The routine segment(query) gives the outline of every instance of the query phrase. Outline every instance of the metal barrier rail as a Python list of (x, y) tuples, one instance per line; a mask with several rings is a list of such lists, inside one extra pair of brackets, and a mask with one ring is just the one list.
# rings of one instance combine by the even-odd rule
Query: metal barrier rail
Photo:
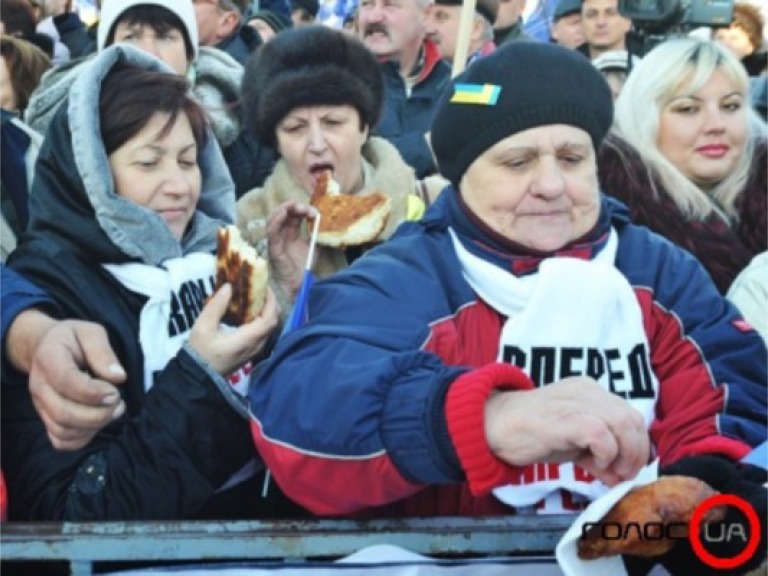
[(572, 516), (505, 516), (481, 518), (445, 517), (422, 519), (377, 520), (317, 520), (145, 522), (51, 523), (8, 523), (0, 526), (0, 555), (3, 561), (69, 561), (72, 576), (89, 576), (94, 573), (94, 562), (121, 561), (300, 560), (311, 558), (338, 558), (372, 545), (385, 543), (402, 547), (417, 553), (433, 556), (495, 556), (551, 554), (560, 538), (573, 520)]

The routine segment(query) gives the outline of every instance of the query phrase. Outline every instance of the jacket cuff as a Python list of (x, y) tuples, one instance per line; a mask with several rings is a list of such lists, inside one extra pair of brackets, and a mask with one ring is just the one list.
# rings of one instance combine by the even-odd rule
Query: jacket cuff
[[(710, 436), (692, 444), (686, 446), (675, 455), (674, 461), (684, 458), (707, 454), (712, 455), (721, 456), (733, 461), (738, 461), (745, 457), (751, 451), (751, 447), (743, 441), (723, 436)], [(669, 462), (669, 457), (662, 459), (662, 465), (667, 465)]]
[(192, 360), (200, 367), (207, 376), (215, 385), (229, 406), (239, 415), (246, 420), (250, 420), (250, 412), (246, 399), (235, 392), (227, 380), (212, 367), (187, 341), (182, 347), (182, 350), (187, 353)]
[(448, 391), (445, 407), (448, 430), (462, 466), (465, 472), (471, 493), (475, 496), (483, 496), (496, 487), (516, 481), (525, 468), (512, 466), (499, 459), (490, 451), (485, 432), (485, 403), (494, 390), (526, 390), (534, 388), (534, 384), (526, 374), (516, 367), (504, 364), (491, 364), (464, 374), (455, 380)]

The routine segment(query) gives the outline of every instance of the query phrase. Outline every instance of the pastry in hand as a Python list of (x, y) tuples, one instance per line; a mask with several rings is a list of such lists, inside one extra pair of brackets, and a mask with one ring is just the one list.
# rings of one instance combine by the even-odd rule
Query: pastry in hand
[[(631, 490), (598, 522), (588, 528), (577, 543), (578, 557), (585, 560), (620, 554), (649, 557), (662, 555), (671, 550), (677, 540), (687, 538), (689, 522), (696, 508), (701, 502), (719, 493), (702, 481), (689, 476), (664, 476), (651, 483)], [(704, 524), (722, 520), (725, 514), (724, 507), (715, 507), (708, 510), (703, 519)]]
[(335, 247), (356, 246), (374, 241), (385, 227), (391, 208), (391, 202), (388, 196), (378, 191), (366, 194), (348, 195), (338, 193), (338, 185), (333, 181), (331, 170), (321, 170), (316, 175), (315, 188), (309, 203), (320, 212), (321, 216), (317, 240), (318, 244)]
[(260, 313), (265, 303), (268, 280), (268, 266), (266, 260), (260, 257), (254, 248), (243, 240), (237, 226), (230, 225), (219, 229), (217, 235), (216, 278), (215, 289), (217, 290), (225, 283), (230, 283), (232, 287), (232, 296), (227, 310), (221, 322), (236, 326), (250, 322)]

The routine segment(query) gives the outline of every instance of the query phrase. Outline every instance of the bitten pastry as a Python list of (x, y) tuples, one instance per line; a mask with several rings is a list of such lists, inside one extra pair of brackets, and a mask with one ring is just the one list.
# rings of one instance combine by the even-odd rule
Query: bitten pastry
[(216, 279), (216, 291), (225, 283), (229, 282), (232, 287), (232, 297), (226, 313), (222, 319), (224, 323), (236, 326), (250, 322), (260, 313), (265, 303), (268, 280), (268, 266), (266, 260), (260, 257), (254, 248), (244, 241), (237, 227), (230, 225), (218, 230), (217, 235)]
[(334, 183), (331, 170), (323, 170), (317, 174), (314, 192), (309, 203), (321, 213), (321, 217), (317, 240), (318, 244), (335, 247), (354, 246), (374, 241), (384, 228), (391, 209), (391, 202), (388, 196), (378, 191), (367, 194), (353, 195), (340, 194), (333, 189)]
[[(578, 542), (578, 557), (584, 560), (620, 554), (649, 557), (661, 555), (671, 550), (677, 539), (686, 537), (688, 524), (696, 508), (701, 502), (719, 493), (702, 481), (688, 476), (664, 476), (649, 484), (632, 490), (616, 503), (612, 509), (596, 524), (590, 527)], [(707, 523), (722, 520), (725, 514), (724, 507), (714, 507), (705, 514), (703, 521)]]

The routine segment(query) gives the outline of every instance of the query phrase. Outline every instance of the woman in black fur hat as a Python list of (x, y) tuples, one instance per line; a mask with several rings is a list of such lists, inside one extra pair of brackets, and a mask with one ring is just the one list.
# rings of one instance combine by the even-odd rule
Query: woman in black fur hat
[[(247, 64), (242, 87), (245, 122), (262, 142), (278, 150), (281, 157), (264, 186), (249, 192), (238, 201), (238, 225), (248, 241), (262, 249), (267, 235), (267, 218), (271, 217), (270, 226), (301, 226), (318, 174), (327, 169), (331, 170), (342, 194), (360, 194), (378, 190), (390, 197), (391, 211), (386, 224), (373, 243), (387, 240), (402, 221), (418, 218), (447, 182), (438, 176), (422, 183), (392, 145), (382, 138), (369, 136), (379, 119), (383, 103), (383, 81), (377, 59), (356, 37), (322, 26), (285, 30), (261, 49)], [(321, 246), (313, 270), (317, 277), (325, 277), (347, 266), (362, 251), (360, 246), (345, 249)], [(273, 276), (284, 286), (299, 288), (307, 254), (297, 254), (295, 270), (274, 267)], [(285, 314), (289, 311), (293, 295), (274, 285)], [(283, 248), (270, 245), (270, 252)], [(305, 228), (301, 233), (308, 238)]]

